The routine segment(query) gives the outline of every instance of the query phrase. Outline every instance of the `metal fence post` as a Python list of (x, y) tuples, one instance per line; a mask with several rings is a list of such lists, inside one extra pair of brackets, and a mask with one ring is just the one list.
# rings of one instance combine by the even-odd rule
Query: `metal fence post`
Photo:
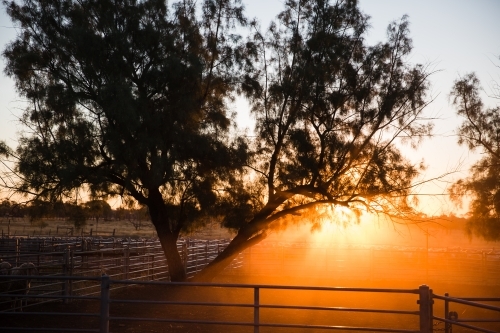
[(124, 249), (124, 257), (125, 275), (125, 279), (129, 279), (129, 275), (130, 257), (130, 250), (128, 246), (127, 245)]
[(206, 265), (209, 263), (209, 239), (205, 244), (205, 260), (203, 265), (205, 266)]
[(194, 248), (194, 272), (197, 273), (198, 271), (198, 249), (196, 245)]
[(259, 333), (260, 325), (259, 311), (260, 309), (260, 302), (259, 287), (254, 287), (254, 333)]
[(19, 259), (20, 253), (20, 246), (21, 248), (20, 242), (20, 238), (16, 238), (16, 243), (15, 248), (16, 257), (15, 262), (17, 267), (20, 266), (20, 257)]
[[(67, 277), (69, 274), (69, 268), (70, 262), (69, 263), (70, 252), (69, 254), (70, 249), (66, 248), (64, 251), (63, 256), (63, 271), (62, 273), (63, 277)], [(62, 289), (63, 299), (63, 303), (67, 304), (69, 299), (65, 297), (69, 296), (69, 280), (65, 279), (63, 283)]]
[(145, 259), (147, 271), (146, 272), (146, 280), (152, 280), (151, 277), (152, 265), (151, 261), (150, 248), (151, 245), (146, 245)]
[(150, 255), (151, 269), (150, 276), (150, 280), (155, 280), (155, 255), (153, 254)]
[[(446, 299), (444, 302), (444, 318), (448, 320), (449, 320), (449, 301)], [(445, 322), (445, 333), (451, 333), (451, 325), (447, 322)], [(445, 293), (444, 296), (447, 297), (450, 295), (447, 293)]]
[(109, 333), (109, 323), (110, 289), (110, 284), (109, 275), (103, 274), (101, 278), (101, 286), (100, 309), (100, 333)]
[[(69, 261), (70, 259), (69, 266), (69, 276), (71, 276), (71, 278), (74, 274), (74, 267), (75, 263), (74, 256), (74, 250), (71, 250), (71, 248), (68, 248), (69, 254)], [(73, 282), (73, 280), (69, 280), (69, 296), (72, 296)], [(70, 300), (71, 302), (71, 299)]]
[(188, 251), (187, 242), (186, 242), (182, 243), (183, 263), (184, 265), (184, 270), (187, 275), (188, 271), (188, 269), (187, 271), (188, 265)]
[(420, 333), (432, 333), (433, 329), (432, 318), (432, 300), (431, 291), (427, 285), (421, 285), (419, 288), (419, 299), (417, 302), (420, 306), (419, 305), (420, 317)]

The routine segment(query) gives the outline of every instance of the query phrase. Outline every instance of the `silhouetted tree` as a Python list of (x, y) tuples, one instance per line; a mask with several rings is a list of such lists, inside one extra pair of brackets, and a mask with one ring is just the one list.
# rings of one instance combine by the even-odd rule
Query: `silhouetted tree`
[(474, 234), (489, 240), (500, 240), (500, 107), (485, 108), (479, 95), (480, 89), (480, 82), (473, 72), (456, 81), (452, 90), (453, 103), (457, 110), (458, 115), (463, 118), (463, 122), (458, 130), (459, 144), (466, 145), (472, 150), (480, 151), (481, 157), (471, 168), (469, 176), (456, 182), (450, 190), (453, 199), (459, 203), (464, 196), (471, 197), (467, 227), (470, 234)]
[[(421, 120), (421, 111), (427, 105), (428, 72), (424, 66), (408, 64), (406, 58), (412, 49), (406, 17), (388, 27), (388, 42), (369, 47), (363, 39), (369, 22), (354, 0), (288, 0), (285, 9), (264, 36), (257, 30), (245, 45), (233, 31), (234, 25), (246, 23), (238, 0), (204, 0), (197, 14), (194, 1), (186, 0), (167, 7), (163, 1), (24, 0), (23, 5), (6, 4), (10, 16), (20, 25), (21, 33), (4, 51), (7, 62), (6, 73), (15, 78), (18, 91), (31, 102), (22, 119), (28, 130), (19, 141), (17, 170), (22, 183), (16, 189), (41, 199), (56, 200), (71, 196), (75, 188), (88, 189), (95, 198), (118, 194), (133, 198), (148, 209), (166, 255), (172, 280), (182, 280), (186, 276), (175, 244), (180, 231), (207, 212), (223, 216), (225, 225), (239, 230), (230, 244), (202, 273), (199, 279), (211, 279), (240, 252), (265, 238), (268, 231), (290, 218), (305, 219), (304, 213), (316, 212), (319, 217), (336, 206), (402, 215), (412, 213), (408, 200), (419, 168), (405, 159), (398, 148), (399, 140), (415, 144), (430, 132), (430, 125)], [(229, 140), (230, 119), (226, 104), (235, 88), (249, 97), (257, 121), (256, 138), (249, 138), (250, 156), (244, 139)]]
[(0, 201), (0, 217), (11, 216), (12, 214), (12, 210), (13, 204), (10, 200), (6, 199), (2, 199), (4, 200)]
[(51, 207), (50, 203), (40, 200), (33, 200), (27, 205), (26, 209), (31, 223), (38, 221), (49, 216), (51, 212)]
[(87, 215), (91, 218), (95, 219), (96, 223), (96, 232), (98, 228), (99, 219), (102, 218), (100, 217), (105, 218), (110, 215), (110, 214), (112, 210), (110, 206), (106, 201), (102, 200), (92, 200), (85, 203), (84, 206), (87, 211)]
[[(61, 201), (72, 197), (75, 189), (88, 190), (95, 199), (118, 195), (132, 198), (148, 209), (166, 256), (172, 280), (184, 280), (185, 272), (176, 244), (180, 231), (199, 216), (203, 209), (213, 206), (217, 198), (215, 184), (226, 178), (227, 172), (241, 164), (237, 162), (245, 157), (245, 146), (241, 140), (231, 144), (228, 138), (231, 121), (226, 104), (231, 98), (230, 93), (237, 87), (236, 72), (251, 64), (245, 61), (248, 49), (234, 32), (235, 26), (246, 23), (239, 0), (205, 0), (198, 4), (193, 0), (183, 0), (168, 6), (165, 0), (24, 0), (20, 3), (4, 1), (7, 11), (20, 30), (18, 37), (5, 48), (4, 55), (7, 60), (6, 74), (15, 79), (17, 90), (29, 103), (21, 119), (27, 129), (21, 138), (16, 152), (18, 160), (16, 168), (20, 181), (15, 187), (17, 191), (34, 195), (38, 200)], [(81, 216), (79, 209), (75, 208), (74, 218)]]
[(293, 0), (285, 2), (285, 9), (264, 36), (256, 29), (253, 39), (258, 51), (256, 71), (247, 73), (243, 90), (250, 99), (253, 113), (257, 120), (255, 141), (251, 144), (253, 152), (247, 166), (251, 171), (242, 177), (239, 186), (228, 190), (228, 201), (235, 197), (236, 213), (228, 212), (225, 222), (239, 231), (226, 249), (197, 277), (201, 280), (212, 278), (240, 252), (265, 238), (268, 232), (288, 219), (313, 220), (329, 214), (338, 205), (355, 211), (365, 210), (403, 217), (413, 213), (408, 200), (420, 167), (409, 162), (401, 153), (398, 144), (404, 140), (415, 144), (430, 132), (432, 126), (422, 118), (422, 110), (427, 104), (428, 72), (424, 66), (408, 64), (407, 57), (412, 49), (407, 17), (403, 17), (399, 23), (391, 23), (387, 30), (388, 42), (367, 47), (364, 38), (368, 25), (368, 18), (359, 10), (357, 1)]

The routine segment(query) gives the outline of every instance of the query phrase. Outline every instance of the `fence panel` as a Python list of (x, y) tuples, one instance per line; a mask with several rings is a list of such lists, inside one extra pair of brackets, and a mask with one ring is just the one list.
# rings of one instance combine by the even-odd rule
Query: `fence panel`
[(445, 333), (462, 332), (462, 329), (467, 329), (464, 331), (470, 331), (492, 333), (500, 331), (500, 298), (486, 297), (451, 297), (447, 292), (444, 296), (438, 295), (433, 295), (433, 299), (443, 301), (443, 305), (444, 313), (443, 317), (435, 316), (433, 317), (439, 324), (443, 324)]
[[(6, 238), (0, 240), (0, 258), (14, 267), (26, 262), (33, 262), (37, 268), (40, 276), (99, 277), (104, 273), (114, 279), (145, 280), (169, 280), (167, 262), (158, 239), (55, 238), (45, 239)], [(52, 302), (54, 298), (42, 300), (43, 296), (59, 296), (64, 297), (77, 295), (81, 296), (96, 295), (100, 293), (100, 284), (90, 280), (82, 279), (73, 280), (61, 278), (57, 280), (46, 281), (42, 279), (34, 279), (29, 290), (30, 295), (36, 295), (41, 297), (25, 299), (29, 306), (43, 302)], [(178, 243), (178, 248), (183, 258), (187, 275), (192, 276), (208, 264), (228, 244), (227, 240), (202, 241), (188, 240), (181, 239)], [(10, 299), (1, 296), (8, 292), (9, 281), (0, 281), (0, 311), (9, 309)], [(63, 299), (66, 303), (69, 298)]]
[[(429, 294), (426, 299), (420, 289), (388, 289), (288, 286), (206, 283), (175, 283), (169, 282), (112, 280), (106, 275), (99, 278), (85, 278), (90, 282), (99, 284), (99, 294), (95, 297), (71, 296), (74, 300), (98, 302), (99, 313), (73, 313), (69, 312), (57, 313), (29, 311), (24, 313), (0, 312), (0, 324), (8, 322), (11, 326), (0, 327), (0, 330), (28, 329), (32, 331), (42, 330), (75, 332), (80, 331), (88, 331), (108, 333), (113, 323), (115, 328), (121, 323), (131, 326), (127, 329), (138, 327), (135, 323), (168, 323), (206, 325), (204, 326), (247, 327), (257, 333), (267, 329), (296, 329), (315, 330), (319, 329), (379, 332), (397, 332), (404, 333), (429, 332), (418, 328), (418, 318), (422, 318), (423, 311), (417, 308), (415, 300), (420, 298), (420, 308), (431, 306)], [(144, 286), (160, 286), (168, 288), (179, 288), (179, 292), (185, 292), (187, 287), (197, 289), (192, 293), (169, 299), (160, 299), (148, 300), (144, 299), (116, 298), (109, 291), (132, 284)], [(376, 298), (395, 297), (409, 297), (408, 309), (376, 307), (352, 307), (353, 302), (348, 302), (346, 306), (334, 306), (328, 302), (341, 299), (345, 302), (366, 294), (375, 294)], [(29, 326), (29, 320), (23, 320), (37, 315), (62, 317), (76, 315), (95, 318), (87, 327), (64, 327), (68, 321), (54, 323), (54, 327)], [(408, 317), (417, 319), (411, 321), (414, 325), (407, 325), (407, 321), (389, 325), (378, 319), (375, 324), (360, 326), (360, 318), (364, 315)], [(121, 312), (113, 311), (119, 304), (123, 305), (147, 307), (147, 313), (154, 313), (153, 309), (163, 309), (157, 317), (147, 317), (142, 313), (130, 316), (120, 316)], [(327, 303), (321, 304), (304, 300), (299, 296), (310, 293), (324, 296)], [(177, 311), (165, 311), (165, 306), (185, 309), (180, 316), (173, 316)], [(185, 307), (197, 308), (218, 309), (212, 312), (195, 311)], [(347, 316), (352, 316), (351, 325), (343, 325), (340, 321)], [(220, 297), (231, 293), (236, 301)], [(38, 277), (44, 280), (55, 280), (59, 277)], [(281, 294), (298, 296), (285, 298)], [(432, 320), (428, 314), (423, 320)], [(341, 313), (341, 316), (333, 316), (332, 313)], [(303, 318), (315, 318), (312, 322)], [(428, 321), (425, 327), (433, 327)], [(12, 317), (16, 317), (20, 319), (13, 322)], [(62, 277), (73, 280), (77, 277)], [(342, 298), (340, 294), (348, 295)]]

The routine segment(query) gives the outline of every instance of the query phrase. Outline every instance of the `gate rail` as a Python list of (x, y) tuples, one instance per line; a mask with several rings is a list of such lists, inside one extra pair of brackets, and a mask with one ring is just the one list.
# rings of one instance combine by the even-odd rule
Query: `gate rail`
[[(23, 295), (23, 298), (52, 300), (56, 298), (64, 300), (79, 300), (98, 301), (100, 305), (99, 313), (76, 313), (42, 312), (33, 311), (27, 312), (0, 312), (0, 325), (7, 322), (3, 320), (8, 316), (15, 316), (15, 318), (28, 318), (36, 316), (85, 316), (98, 321), (98, 327), (83, 328), (75, 328), (19, 327), (15, 325), (4, 327), (0, 327), (0, 331), (39, 331), (90, 332), (109, 333), (110, 322), (127, 322), (140, 321), (173, 323), (220, 325), (253, 327), (253, 333), (259, 333), (261, 327), (337, 330), (344, 330), (364, 332), (429, 333), (436, 331), (444, 331), (451, 333), (452, 325), (471, 329), (477, 332), (493, 333), (498, 332), (490, 329), (471, 325), (470, 323), (499, 323), (500, 319), (479, 319), (475, 318), (463, 319), (453, 318), (453, 311), (450, 312), (450, 304), (454, 303), (489, 311), (500, 312), (500, 307), (477, 302), (500, 302), (500, 298), (458, 298), (433, 294), (431, 289), (426, 285), (422, 285), (417, 289), (357, 288), (335, 287), (297, 286), (246, 284), (208, 283), (119, 280), (111, 280), (107, 274), (100, 277), (50, 276), (33, 276), (29, 278), (51, 281), (57, 280), (61, 278), (74, 281), (79, 280), (98, 283), (100, 287), (100, 295), (88, 296)], [(415, 295), (418, 305), (413, 310), (345, 307), (324, 306), (292, 303), (280, 304), (263, 302), (261, 298), (263, 290), (313, 291), (341, 293), (350, 292), (356, 293), (399, 294)], [(283, 322), (271, 322), (263, 320), (261, 316), (264, 309), (270, 309), (370, 313), (388, 314), (418, 317), (418, 327), (412, 328), (395, 328), (340, 326), (320, 324), (311, 324)], [(232, 302), (226, 300), (220, 301), (205, 301), (197, 299), (193, 301), (153, 301), (137, 299), (119, 299), (111, 297), (111, 289), (125, 287), (131, 285), (147, 285), (184, 286), (206, 288), (244, 289), (253, 291), (247, 302), (242, 301)], [(170, 305), (253, 309), (253, 320), (245, 321), (162, 318), (123, 317), (109, 314), (113, 304), (141, 304)], [(434, 300), (444, 301), (445, 318), (433, 316)], [(436, 322), (445, 324), (445, 329), (438, 329), (434, 326)], [(26, 276), (10, 276), (9, 279), (26, 279)], [(17, 296), (5, 294), (3, 296)], [(24, 324), (29, 322), (24, 320)]]
[(474, 330), (474, 331), (488, 333), (497, 333), (498, 331), (490, 330), (486, 328), (471, 325), (465, 323), (500, 323), (500, 319), (469, 318), (461, 319), (456, 311), (450, 311), (450, 304), (457, 303), (479, 309), (489, 310), (498, 313), (497, 318), (500, 318), (500, 306), (494, 306), (477, 302), (498, 302), (500, 305), (500, 298), (482, 297), (463, 297), (465, 298), (450, 297), (448, 293), (446, 293), (442, 296), (433, 294), (432, 298), (444, 301), (444, 318), (435, 316), (432, 318), (445, 324), (444, 333), (452, 333), (452, 326), (454, 325)]
[[(0, 312), (0, 323), (4, 322), (1, 316), (15, 316), (20, 318), (24, 316), (46, 316), (50, 315), (61, 316), (84, 316), (98, 318), (100, 328), (82, 328), (12, 327), (0, 327), (0, 331), (4, 330), (13, 331), (21, 331), (25, 330), (36, 331), (94, 332), (109, 333), (110, 321), (140, 321), (197, 324), (240, 326), (253, 327), (255, 333), (259, 333), (261, 327), (314, 329), (337, 330), (341, 329), (362, 332), (427, 333), (432, 331), (431, 302), (431, 293), (428, 286), (421, 286), (417, 289), (383, 289), (361, 288), (325, 287), (291, 286), (207, 283), (144, 281), (111, 280), (109, 276), (105, 275), (99, 277), (90, 278), (72, 277), (62, 277), (71, 280), (83, 280), (100, 281), (100, 297), (67, 296), (62, 298), (100, 301), (100, 313), (62, 313), (40, 312)], [(420, 307), (413, 310), (358, 308), (289, 304), (273, 304), (261, 302), (261, 290), (293, 290), (335, 292), (351, 292), (393, 294), (413, 294), (419, 299)], [(413, 329), (380, 328), (374, 327), (357, 327), (292, 323), (266, 322), (261, 319), (261, 313), (262, 309), (306, 310), (314, 311), (357, 312), (382, 313), (386, 314), (420, 316), (420, 326)], [(251, 298), (247, 303), (242, 302), (168, 301), (157, 301), (122, 299), (111, 299), (109, 290), (127, 285), (150, 285), (185, 286), (207, 288), (248, 289), (254, 290)], [(185, 305), (229, 308), (246, 308), (253, 309), (253, 321), (228, 321), (162, 318), (118, 317), (110, 315), (110, 306), (119, 303), (133, 303), (173, 305)], [(32, 277), (44, 280), (56, 280), (62, 278), (53, 276), (36, 276)], [(33, 298), (47, 297), (51, 299), (57, 296), (27, 295), (22, 297)], [(14, 279), (27, 277), (25, 276), (9, 276)]]

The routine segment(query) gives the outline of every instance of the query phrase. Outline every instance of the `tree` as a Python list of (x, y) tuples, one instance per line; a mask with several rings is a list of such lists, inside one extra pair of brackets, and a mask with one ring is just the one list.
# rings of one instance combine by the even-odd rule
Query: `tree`
[[(172, 280), (181, 280), (185, 277), (176, 242), (179, 232), (208, 214), (221, 216), (225, 225), (239, 231), (228, 247), (199, 275), (199, 279), (211, 279), (240, 252), (265, 238), (269, 231), (291, 220), (318, 220), (340, 206), (358, 212), (366, 210), (397, 216), (413, 213), (409, 201), (413, 184), (420, 168), (404, 158), (399, 147), (400, 141), (415, 144), (430, 132), (431, 126), (422, 119), (422, 111), (427, 104), (428, 72), (424, 66), (409, 64), (406, 59), (412, 48), (407, 17), (388, 27), (388, 42), (369, 47), (364, 41), (369, 19), (359, 10), (357, 1), (289, 0), (275, 24), (263, 35), (253, 23), (254, 33), (245, 44), (232, 30), (236, 24), (246, 24), (237, 0), (204, 0), (199, 14), (192, 0), (180, 1), (169, 8), (161, 1), (24, 0), (24, 6), (8, 3), (8, 13), (21, 27), (22, 34), (3, 52), (7, 62), (6, 73), (15, 78), (18, 91), (31, 102), (22, 119), (30, 131), (24, 134), (16, 151), (19, 161), (16, 168), (22, 180), (17, 189), (49, 201), (72, 197), (76, 189), (89, 190), (92, 197), (111, 195), (129, 196), (147, 208), (166, 255)], [(231, 120), (225, 106), (235, 88), (249, 99), (257, 121), (256, 138), (229, 138)]]
[[(147, 207), (166, 256), (171, 280), (184, 280), (185, 272), (176, 244), (180, 231), (196, 219), (217, 200), (216, 184), (231, 177), (228, 172), (238, 167), (245, 158), (245, 145), (242, 140), (230, 141), (228, 135), (232, 121), (226, 105), (237, 83), (236, 72), (249, 65), (246, 61), (248, 49), (233, 31), (235, 27), (246, 23), (239, 0), (204, 0), (198, 8), (195, 0), (184, 0), (169, 6), (162, 0), (22, 0), (21, 4), (4, 1), (8, 14), (21, 30), (17, 38), (6, 47), (3, 54), (7, 61), (5, 73), (15, 80), (17, 90), (29, 103), (21, 119), (27, 129), (20, 139), (16, 152), (16, 171), (20, 181), (11, 189), (30, 195), (36, 199), (54, 202), (71, 201), (76, 191), (88, 191), (92, 198), (105, 198), (118, 195), (131, 198)], [(75, 206), (74, 217), (81, 217), (79, 206)]]
[(12, 216), (12, 209), (14, 205), (13, 204), (10, 200), (6, 199), (2, 199), (4, 200), (0, 201), (0, 217), (5, 217)]
[(96, 223), (96, 231), (98, 231), (98, 226), (99, 220), (101, 217), (105, 218), (110, 215), (110, 214), (112, 210), (110, 206), (106, 201), (102, 200), (93, 200), (86, 202), (84, 205), (87, 211), (87, 215), (91, 218), (95, 219)]
[(40, 200), (32, 200), (27, 207), (27, 212), (30, 219), (30, 223), (32, 223), (40, 220), (44, 218), (48, 217), (51, 211), (51, 205), (48, 203), (44, 201)]
[(452, 199), (460, 203), (461, 199), (467, 196), (471, 198), (467, 226), (469, 233), (477, 235), (487, 240), (500, 240), (500, 107), (485, 108), (479, 95), (480, 89), (480, 83), (475, 74), (471, 73), (456, 81), (451, 93), (453, 104), (457, 109), (457, 113), (464, 121), (458, 130), (459, 144), (466, 145), (469, 149), (479, 151), (482, 157), (471, 167), (469, 176), (456, 182), (450, 189)]
[(312, 220), (316, 222), (339, 207), (351, 209), (355, 213), (363, 210), (395, 216), (407, 216), (413, 212), (409, 201), (419, 167), (406, 160), (399, 149), (400, 140), (416, 144), (431, 131), (431, 124), (422, 119), (422, 111), (429, 102), (427, 97), (429, 72), (423, 65), (410, 65), (406, 59), (412, 49), (407, 16), (403, 17), (399, 23), (392, 22), (387, 29), (388, 41), (374, 46), (366, 46), (364, 38), (368, 25), (368, 17), (362, 14), (356, 1), (299, 0), (286, 2), (285, 9), (264, 36), (256, 29), (253, 37), (258, 51), (256, 70), (248, 73), (242, 88), (252, 103), (252, 111), (257, 120), (256, 139), (251, 143), (252, 153), (247, 166), (251, 171), (241, 179), (241, 186), (228, 191), (228, 196), (237, 198), (236, 213), (226, 214), (226, 223), (239, 231), (227, 248), (199, 275), (199, 279), (210, 279), (240, 252), (265, 238), (268, 232), (288, 220)]

